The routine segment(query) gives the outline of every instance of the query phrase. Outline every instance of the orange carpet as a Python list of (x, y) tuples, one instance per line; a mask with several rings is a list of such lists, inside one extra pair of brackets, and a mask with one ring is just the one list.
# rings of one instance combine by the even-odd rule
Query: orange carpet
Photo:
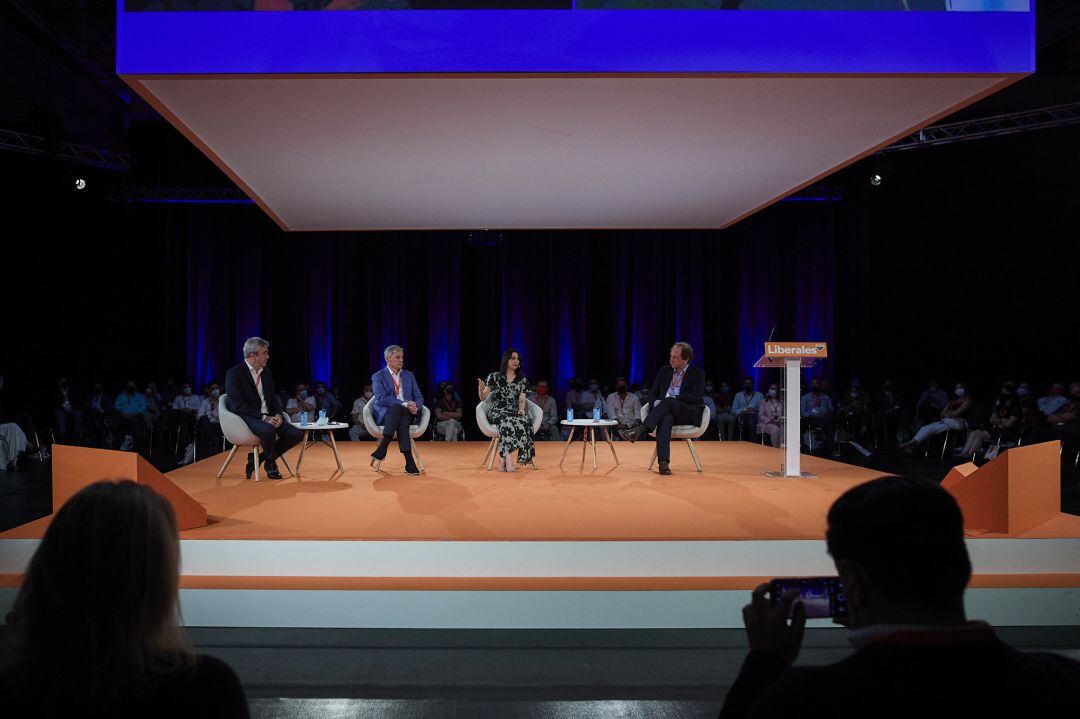
[[(513, 475), (480, 468), (486, 445), (479, 442), (423, 442), (418, 446), (428, 471), (421, 477), (405, 477), (401, 455), (392, 450), (379, 473), (367, 465), (373, 443), (338, 443), (345, 472), (337, 473), (329, 447), (314, 445), (305, 452), (301, 477), (257, 483), (243, 480), (243, 457), (238, 455), (222, 479), (215, 479), (226, 455), (211, 457), (166, 475), (207, 508), (210, 525), (182, 532), (183, 539), (515, 540), (705, 540), (821, 539), (828, 507), (845, 489), (880, 475), (874, 471), (804, 455), (803, 470), (819, 475), (811, 479), (768, 478), (763, 471), (779, 469), (782, 451), (745, 442), (697, 442), (704, 472), (696, 473), (685, 446), (673, 446), (672, 476), (663, 477), (647, 469), (652, 443), (615, 443), (621, 465), (616, 467), (605, 444), (597, 446), (599, 468), (594, 470), (590, 451), (583, 465), (580, 442), (573, 445), (562, 468), (558, 466), (563, 443), (539, 443), (536, 470), (520, 468)], [(1080, 537), (1080, 518), (1062, 514), (1024, 537)], [(48, 517), (2, 534), (6, 538), (42, 536)], [(287, 455), (294, 469), (298, 449)]]

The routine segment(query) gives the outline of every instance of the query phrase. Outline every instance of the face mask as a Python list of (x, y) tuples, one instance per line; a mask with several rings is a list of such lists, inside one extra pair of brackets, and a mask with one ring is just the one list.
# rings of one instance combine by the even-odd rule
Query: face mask
[(885, 385), (884, 387), (884, 391), (887, 392), (892, 392), (893, 390), (893, 386), (891, 385)]
[(744, 385), (743, 387), (743, 391), (748, 393), (754, 390), (752, 385)]
[(811, 391), (811, 392), (815, 394), (819, 394), (821, 392), (821, 388), (818, 386), (812, 386)]
[(363, 395), (365, 399), (371, 399), (373, 396), (373, 392), (371, 391), (365, 391)]
[(596, 392), (599, 388), (599, 385), (592, 382), (589, 386), (590, 391)]
[(627, 386), (625, 385), (617, 385), (616, 389), (618, 393), (623, 394), (627, 393)]
[(849, 395), (853, 398), (858, 398), (859, 396), (859, 392), (855, 391), (852, 391)]
[(963, 397), (965, 394), (965, 389), (963, 388), (956, 388), (955, 393), (957, 397)]
[(183, 390), (183, 394), (186, 395), (191, 395), (192, 391), (190, 387), (184, 387)]
[(136, 390), (136, 386), (130, 385), (126, 387), (126, 392), (129, 394), (134, 394)]
[(1024, 387), (1021, 387), (1017, 389), (1017, 394), (1020, 396), (1026, 396), (1028, 393), (1028, 388)]
[(705, 387), (705, 391), (710, 393), (714, 391), (714, 386), (712, 385), (706, 385)]
[(307, 390), (302, 390), (298, 393), (300, 399), (305, 399), (309, 396)]
[(455, 392), (455, 388), (453, 387), (448, 387), (445, 389), (445, 393), (452, 396)]
[(1010, 396), (1014, 393), (1011, 389), (1003, 388), (1001, 392), (1002, 396)]
[(220, 389), (216, 388), (215, 388), (211, 390), (211, 396), (217, 399), (220, 395)]
[(777, 393), (777, 390), (773, 389), (769, 389), (767, 394), (771, 397), (776, 397)]
[(724, 384), (722, 385), (721, 386), (721, 392), (727, 393), (729, 390), (729, 385), (725, 384)]
[(68, 389), (68, 384), (67, 382), (63, 382), (59, 384), (60, 389), (64, 390)]
[(317, 394), (321, 396), (325, 395), (327, 391), (326, 388), (321, 387), (316, 390)]
[(537, 394), (540, 396), (546, 396), (548, 392), (548, 388), (546, 387), (538, 387), (537, 390)]

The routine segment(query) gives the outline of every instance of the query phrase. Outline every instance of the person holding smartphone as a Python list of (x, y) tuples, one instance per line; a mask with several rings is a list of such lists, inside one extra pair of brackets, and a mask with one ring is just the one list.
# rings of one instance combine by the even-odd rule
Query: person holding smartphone
[[(852, 629), (849, 639), (856, 652), (838, 662), (823, 666), (796, 667), (807, 616), (798, 588), (770, 598), (770, 584), (757, 586), (743, 612), (750, 650), (719, 717), (846, 716), (850, 715), (911, 717), (926, 713), (929, 708), (944, 716), (1075, 716), (1080, 710), (1080, 662), (1052, 653), (1023, 653), (1002, 642), (988, 623), (967, 620), (963, 594), (973, 572), (964, 539), (963, 517), (954, 497), (932, 481), (885, 476), (847, 490), (829, 509), (826, 543), (837, 570), (845, 612), (834, 619)], [(820, 594), (821, 582), (805, 579), (794, 584)]]

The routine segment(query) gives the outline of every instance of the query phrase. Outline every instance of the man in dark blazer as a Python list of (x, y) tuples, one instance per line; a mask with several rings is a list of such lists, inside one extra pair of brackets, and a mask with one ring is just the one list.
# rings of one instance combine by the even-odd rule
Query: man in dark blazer
[(670, 475), (670, 446), (671, 432), (674, 425), (700, 424), (704, 408), (703, 400), (705, 381), (705, 372), (689, 364), (694, 354), (692, 348), (687, 342), (678, 342), (671, 348), (668, 366), (659, 370), (647, 396), (647, 404), (650, 408), (644, 423), (633, 428), (619, 432), (624, 439), (632, 442), (647, 433), (656, 432), (656, 448), (660, 475)]
[(405, 460), (405, 474), (410, 475), (420, 475), (411, 451), (410, 424), (421, 416), (423, 399), (413, 373), (403, 369), (404, 361), (403, 350), (400, 346), (390, 345), (384, 351), (385, 367), (372, 375), (372, 415), (374, 422), (382, 427), (382, 437), (378, 446), (371, 456), (374, 463), (380, 463), (385, 458), (388, 446), (396, 433), (398, 438), (399, 448)]
[(910, 717), (922, 715), (989, 717), (1049, 717), (1080, 716), (1080, 662), (1056, 654), (1021, 652), (1002, 641), (988, 623), (967, 620), (963, 595), (972, 573), (960, 509), (955, 499), (934, 481), (885, 476), (849, 489), (831, 506), (827, 518), (826, 546), (837, 568), (848, 612), (841, 620), (853, 630), (847, 638), (856, 651), (840, 661), (822, 666), (792, 666), (799, 652), (807, 615), (794, 590), (776, 604), (767, 596), (768, 584), (757, 587), (743, 613), (750, 651), (726, 699), (720, 719), (751, 717)]
[[(246, 340), (243, 347), (245, 360), (227, 371), (225, 385), (227, 397), (226, 402), (228, 410), (241, 417), (253, 433), (260, 439), (266, 476), (271, 479), (281, 479), (282, 475), (276, 465), (276, 459), (302, 440), (302, 432), (289, 422), (276, 391), (271, 372), (267, 367), (269, 357), (267, 341), (256, 336)], [(245, 476), (250, 479), (254, 469), (254, 457), (249, 453)]]

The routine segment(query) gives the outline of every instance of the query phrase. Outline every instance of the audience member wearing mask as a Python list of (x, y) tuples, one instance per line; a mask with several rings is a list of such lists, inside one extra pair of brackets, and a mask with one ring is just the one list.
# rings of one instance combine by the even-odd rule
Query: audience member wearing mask
[(83, 405), (84, 420), (98, 443), (104, 446), (111, 445), (111, 435), (113, 435), (114, 411), (113, 398), (105, 392), (101, 382), (96, 382), (92, 387), (90, 394), (86, 398)]
[(853, 380), (846, 394), (839, 402), (837, 412), (838, 419), (843, 431), (852, 439), (862, 442), (872, 435), (873, 414), (872, 414), (869, 394), (860, 385), (859, 380)]
[(878, 418), (883, 424), (885, 447), (889, 446), (890, 438), (900, 442), (899, 430), (906, 425), (902, 401), (895, 388), (895, 383), (890, 379), (886, 379), (876, 399), (876, 409)]
[(316, 416), (320, 410), (325, 410), (328, 421), (336, 421), (342, 409), (342, 405), (335, 395), (329, 392), (326, 384), (320, 381), (315, 383), (314, 402), (314, 411)]
[(315, 400), (311, 396), (305, 383), (300, 383), (296, 385), (294, 397), (289, 398), (285, 406), (285, 411), (288, 415), (291, 422), (294, 424), (300, 423), (300, 416), (301, 412), (307, 412), (309, 422), (315, 421)]
[(733, 411), (734, 395), (728, 382), (722, 381), (715, 395), (717, 433), (720, 439), (729, 441), (736, 439), (736, 416)]
[(941, 411), (939, 420), (922, 426), (912, 439), (899, 445), (903, 449), (908, 450), (934, 436), (950, 430), (961, 431), (967, 428), (967, 419), (972, 412), (973, 404), (971, 399), (968, 395), (965, 383), (959, 381), (955, 386), (953, 396)]
[(641, 423), (641, 405), (636, 395), (629, 392), (627, 378), (621, 377), (616, 379), (615, 390), (606, 398), (606, 413), (608, 418), (617, 422), (616, 430), (628, 429)]
[(533, 393), (528, 397), (543, 411), (543, 417), (540, 428), (537, 434), (537, 439), (556, 440), (560, 439), (560, 418), (557, 403), (554, 397), (550, 394), (549, 383), (546, 379), (541, 379), (535, 384)]
[(351, 415), (353, 423), (349, 430), (349, 438), (353, 441), (359, 441), (363, 439), (370, 439), (371, 435), (368, 433), (363, 421), (363, 411), (365, 406), (373, 397), (372, 385), (368, 383), (364, 385), (362, 395), (355, 400), (351, 411)]
[(1031, 393), (1030, 383), (1026, 382), (1022, 382), (1017, 385), (1016, 392), (1021, 411), (1021, 435), (1031, 436), (1037, 428), (1042, 418), (1037, 406), (1036, 400)]
[(1015, 383), (1005, 381), (985, 423), (969, 432), (964, 446), (956, 450), (956, 456), (975, 455), (987, 441), (994, 443), (987, 452), (985, 459), (991, 459), (996, 456), (1001, 444), (1015, 444), (1021, 425), (1020, 418), (1021, 412), (1020, 403), (1015, 391)]
[(1072, 442), (1080, 441), (1080, 382), (1072, 382), (1069, 386), (1069, 391), (1065, 403), (1058, 406), (1057, 410), (1047, 417), (1049, 428), (1049, 438)]
[(197, 421), (198, 435), (203, 444), (210, 452), (221, 451), (223, 439), (223, 435), (220, 424), (219, 405), (219, 399), (221, 394), (220, 385), (215, 381), (208, 384), (205, 396), (201, 398), (200, 407), (197, 413)]
[(454, 384), (445, 381), (439, 389), (435, 401), (435, 432), (445, 441), (455, 441), (463, 439), (463, 426), (462, 422), (463, 412), (462, 404), (457, 396)]
[(1038, 409), (1042, 414), (1044, 418), (1048, 418), (1069, 401), (1065, 393), (1065, 385), (1060, 382), (1056, 382), (1050, 387), (1047, 395), (1038, 399), (1037, 404)]
[(184, 382), (181, 387), (181, 391), (174, 399), (172, 408), (176, 413), (177, 419), (190, 441), (194, 441), (197, 423), (197, 415), (203, 398), (194, 394), (191, 384)]
[(937, 421), (940, 417), (942, 411), (949, 402), (949, 396), (944, 390), (940, 389), (936, 380), (930, 379), (927, 388), (920, 395), (917, 401), (915, 410), (917, 426)]
[(824, 391), (824, 381), (812, 378), (810, 391), (800, 398), (800, 415), (802, 419), (804, 429), (813, 432), (817, 431), (821, 432), (824, 438), (824, 448), (828, 451), (832, 446), (829, 427), (835, 414), (832, 398)]
[(768, 436), (772, 447), (776, 448), (781, 447), (783, 440), (783, 407), (780, 397), (779, 386), (774, 382), (768, 387), (767, 395), (761, 403), (759, 408), (758, 423), (756, 429), (757, 433)]
[(147, 408), (146, 400), (143, 394), (137, 390), (136, 382), (129, 380), (126, 384), (123, 392), (117, 396), (114, 406), (117, 417), (117, 426), (119, 434), (123, 435), (124, 439), (119, 449), (125, 451), (134, 448), (135, 442), (143, 437), (145, 425), (144, 415)]
[(60, 378), (58, 385), (57, 400), (57, 405), (54, 412), (58, 436), (66, 439), (73, 438), (77, 441), (82, 437), (83, 429), (83, 413), (74, 397), (73, 392), (70, 388), (67, 378)]
[(147, 404), (147, 408), (144, 414), (144, 420), (148, 429), (151, 430), (159, 423), (161, 416), (163, 398), (161, 394), (158, 390), (155, 382), (149, 381), (145, 386), (143, 394)]
[(7, 626), (13, 644), (0, 675), (0, 702), (5, 716), (65, 719), (80, 717), (124, 717), (247, 719), (248, 711), (244, 693), (235, 673), (222, 661), (192, 652), (182, 630), (178, 602), (180, 556), (175, 515), (168, 501), (147, 486), (126, 481), (94, 483), (84, 488), (59, 507), (27, 568)]
[(736, 417), (744, 439), (753, 440), (757, 424), (761, 404), (764, 398), (762, 393), (755, 391), (753, 378), (745, 377), (742, 384), (742, 390), (733, 397), (732, 412)]

